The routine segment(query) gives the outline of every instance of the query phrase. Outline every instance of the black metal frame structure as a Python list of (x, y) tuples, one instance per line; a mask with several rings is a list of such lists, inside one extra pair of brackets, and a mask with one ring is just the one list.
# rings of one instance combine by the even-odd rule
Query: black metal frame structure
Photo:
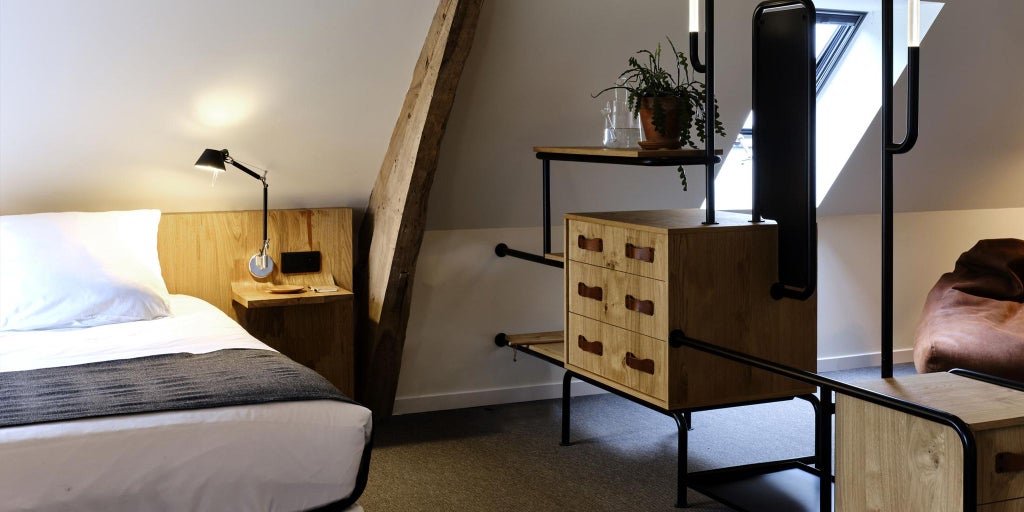
[[(821, 442), (820, 434), (831, 430), (831, 421), (822, 421), (834, 414), (833, 393), (842, 394), (952, 428), (960, 439), (963, 451), (962, 477), (963, 481), (963, 505), (965, 512), (975, 510), (977, 506), (977, 445), (973, 432), (965, 422), (953, 414), (865, 389), (794, 368), (687, 337), (682, 331), (677, 330), (670, 333), (670, 340), (674, 343), (816, 386), (820, 389), (821, 401), (820, 412), (816, 417), (816, 445), (817, 473), (820, 479), (818, 511), (832, 510), (833, 496), (832, 484), (834, 480), (830, 470), (823, 471), (819, 468), (831, 468), (831, 439), (827, 442)], [(1024, 391), (1024, 384), (965, 370), (951, 370), (950, 373)], [(724, 480), (738, 480), (747, 476), (740, 467), (738, 472), (723, 471), (716, 476)], [(699, 484), (691, 487), (715, 498), (713, 491), (704, 491)], [(766, 496), (760, 495), (757, 499), (764, 500)], [(736, 507), (741, 510), (751, 509)]]
[(893, 17), (893, 0), (882, 0), (882, 105), (881, 109), (882, 127), (881, 206), (882, 256), (881, 338), (881, 376), (886, 379), (893, 376), (893, 304), (894, 286), (893, 269), (894, 265), (893, 248), (894, 242), (893, 155), (909, 152), (915, 145), (918, 135), (919, 73), (919, 47), (908, 47), (908, 78), (907, 121), (905, 140), (897, 144), (893, 140)]
[(753, 148), (752, 186), (753, 198), (752, 222), (760, 222), (762, 215), (778, 223), (778, 280), (770, 289), (771, 297), (807, 300), (812, 296), (816, 287), (817, 265), (816, 208), (816, 63), (814, 47), (816, 12), (813, 2), (806, 0), (769, 0), (759, 4), (752, 15), (752, 106), (754, 113), (753, 133), (756, 143)]
[[(563, 379), (561, 445), (570, 445), (570, 384), (574, 377), (673, 418), (679, 431), (676, 507), (687, 507), (686, 490), (687, 486), (736, 509), (766, 511), (833, 510), (833, 493), (831, 421), (835, 411), (835, 394), (842, 394), (952, 428), (960, 439), (963, 451), (963, 510), (975, 510), (977, 501), (977, 443), (968, 425), (956, 415), (941, 411), (687, 337), (682, 331), (673, 330), (668, 341), (672, 351), (687, 347), (819, 387), (819, 397), (807, 395), (694, 409), (666, 410), (566, 369)], [(788, 400), (797, 397), (809, 401), (815, 408), (815, 456), (692, 473), (687, 472), (688, 429), (693, 411)], [(882, 162), (882, 303), (881, 376), (892, 377), (893, 349), (893, 155), (911, 151), (918, 137), (919, 48), (908, 47), (907, 133), (902, 143), (893, 142), (892, 102), (893, 98), (893, 0), (881, 0), (883, 41)], [(537, 157), (543, 161), (544, 253), (550, 253), (550, 160), (559, 160), (647, 165), (681, 165), (703, 162), (706, 170), (707, 216), (705, 224), (714, 224), (714, 165), (720, 160), (714, 156), (713, 118), (714, 94), (714, 0), (705, 0), (705, 63), (698, 57), (698, 33), (690, 33), (690, 60), (695, 70), (706, 74), (706, 156), (702, 159), (682, 161), (663, 159), (617, 161), (613, 158), (538, 153)], [(807, 218), (807, 280), (794, 286), (784, 282), (780, 252), (780, 283), (785, 289), (772, 288), (773, 298), (808, 299), (814, 291), (816, 271), (814, 242), (814, 100), (819, 86), (813, 48), (815, 17), (810, 23), (810, 105), (805, 127), (810, 126), (806, 157), (810, 178), (801, 181), (800, 194), (809, 197), (810, 207), (799, 213)], [(813, 15), (815, 11), (812, 0), (769, 0), (759, 5), (754, 15), (755, 111), (757, 106), (758, 16), (771, 9), (802, 8)], [(955, 374), (1024, 392), (1024, 384), (965, 370), (950, 370)], [(499, 244), (494, 251), (500, 256), (511, 256), (559, 267), (564, 264)], [(758, 199), (758, 179), (755, 173), (753, 222), (759, 222), (764, 201)], [(516, 349), (564, 368), (563, 362), (525, 347)], [(509, 345), (505, 333), (495, 336), (496, 345)], [(775, 499), (769, 494), (781, 485), (783, 494)], [(775, 83), (769, 87), (783, 90), (786, 86)], [(772, 44), (790, 44), (782, 37)], [(788, 473), (785, 483), (775, 476)], [(808, 490), (814, 491), (815, 499), (808, 499)], [(794, 480), (796, 490), (785, 488)]]
[(704, 111), (706, 141), (705, 148), (705, 160), (706, 216), (705, 225), (712, 225), (717, 224), (715, 217), (715, 164), (719, 162), (715, 158), (715, 98), (714, 89), (715, 85), (714, 60), (714, 0), (706, 0), (704, 18), (705, 52), (703, 64), (699, 55), (699, 36), (696, 32), (690, 33), (689, 42), (690, 60), (696, 72), (705, 74), (705, 113)]
[[(652, 404), (600, 382), (564, 368), (561, 403), (561, 433), (560, 446), (571, 446), (571, 383), (574, 378), (649, 409), (671, 417), (676, 424), (678, 437), (677, 458), (677, 496), (675, 506), (679, 508), (688, 508), (687, 488), (698, 490), (710, 496), (715, 496), (702, 491), (697, 482), (721, 470), (692, 473), (687, 471), (688, 455), (688, 431), (692, 429), (692, 414), (696, 412), (801, 399), (810, 403), (814, 409), (816, 419), (821, 412), (818, 398), (812, 394), (800, 395), (769, 399), (738, 402), (720, 405), (680, 409), (666, 409)], [(767, 467), (776, 465), (793, 466), (805, 466), (809, 463), (817, 463), (816, 455), (774, 462), (761, 465)], [(542, 353), (520, 346), (516, 350), (560, 367), (565, 367), (562, 362)], [(831, 447), (830, 432), (823, 434), (816, 430), (816, 446), (823, 442)], [(494, 340), (495, 344), (500, 347), (509, 346), (505, 333), (499, 333)], [(723, 503), (730, 504), (724, 499), (718, 499)]]
[[(501, 243), (495, 247), (496, 256), (503, 257), (507, 256), (564, 269), (564, 264), (560, 261), (548, 259), (543, 255), (551, 253), (551, 214), (550, 183), (551, 161), (586, 162), (651, 167), (691, 165), (704, 163), (707, 156), (685, 156), (655, 157), (638, 158), (600, 155), (601, 156), (540, 152), (535, 156), (542, 161), (542, 203), (543, 237), (542, 254), (536, 254), (525, 251), (510, 248), (507, 244)], [(711, 165), (720, 162), (721, 158), (712, 154)]]

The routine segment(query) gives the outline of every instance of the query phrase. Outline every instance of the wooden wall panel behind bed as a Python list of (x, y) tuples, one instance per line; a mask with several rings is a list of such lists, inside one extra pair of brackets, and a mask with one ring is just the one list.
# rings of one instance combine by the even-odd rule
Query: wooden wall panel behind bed
[[(255, 287), (277, 284), (317, 285), (332, 284), (344, 290), (352, 290), (352, 211), (348, 208), (270, 210), (268, 229), (271, 255), (275, 262), (275, 270), (267, 279), (256, 281), (248, 272), (248, 260), (262, 245), (262, 211), (168, 213), (162, 214), (158, 235), (158, 249), (162, 273), (170, 293), (192, 295), (211, 303), (237, 321), (258, 339), (322, 374), (349, 396), (353, 396), (353, 346), (352, 299), (320, 304), (247, 309), (232, 301), (232, 283)], [(279, 266), (282, 252), (321, 251), (321, 269), (320, 273), (282, 274)]]

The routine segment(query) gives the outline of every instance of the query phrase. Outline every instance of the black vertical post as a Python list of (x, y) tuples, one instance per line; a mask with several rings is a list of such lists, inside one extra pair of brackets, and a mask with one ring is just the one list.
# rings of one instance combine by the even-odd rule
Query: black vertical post
[(677, 495), (676, 508), (688, 508), (687, 489), (688, 433), (688, 429), (690, 422), (690, 413), (686, 412), (682, 413), (674, 411), (670, 413), (677, 426), (678, 436), (677, 475)]
[(834, 410), (833, 389), (823, 385), (820, 389), (820, 401), (815, 410), (815, 429), (816, 459), (815, 466), (819, 473), (819, 494), (821, 511), (829, 511), (833, 509), (832, 460), (832, 419)]
[(893, 0), (882, 0), (882, 34), (883, 38), (882, 59), (882, 161), (882, 180), (881, 203), (882, 230), (881, 335), (881, 378), (891, 378), (893, 374), (893, 242), (894, 237), (893, 220), (893, 154), (888, 150), (893, 142), (893, 125), (892, 114), (893, 92)]
[(715, 215), (714, 171), (715, 167), (715, 146), (714, 139), (715, 135), (714, 82), (714, 0), (706, 0), (705, 5), (705, 83), (706, 87), (705, 110), (706, 158), (705, 166), (706, 176), (706, 220), (703, 224), (710, 225), (716, 224)]
[(561, 437), (560, 446), (570, 446), (570, 413), (571, 385), (572, 375), (568, 370), (563, 375), (562, 406)]
[(551, 252), (551, 223), (550, 200), (550, 160), (544, 159), (542, 163), (543, 184), (542, 188), (543, 200), (543, 231), (544, 235), (543, 248), (543, 256)]

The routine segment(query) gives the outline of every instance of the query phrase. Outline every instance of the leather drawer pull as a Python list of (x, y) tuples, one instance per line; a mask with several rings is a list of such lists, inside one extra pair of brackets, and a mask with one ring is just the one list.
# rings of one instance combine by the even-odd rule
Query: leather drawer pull
[(604, 355), (603, 354), (603, 344), (598, 341), (589, 341), (582, 335), (578, 335), (578, 345), (581, 350), (600, 356)]
[(589, 239), (582, 235), (578, 235), (578, 247), (585, 250), (597, 252), (603, 252), (603, 240), (600, 238), (595, 238)]
[(579, 281), (578, 286), (578, 294), (583, 297), (588, 298), (599, 301), (603, 301), (603, 289), (600, 287), (591, 287)]
[(653, 263), (654, 259), (654, 247), (638, 247), (632, 244), (628, 243), (625, 246), (625, 254), (626, 258), (634, 259), (645, 262)]
[(635, 370), (653, 375), (654, 373), (654, 359), (639, 359), (632, 352), (627, 352), (624, 361), (625, 365)]
[(647, 300), (639, 300), (631, 295), (626, 295), (625, 300), (625, 307), (630, 310), (652, 316), (654, 315), (654, 302)]
[(1001, 452), (996, 455), (995, 468), (995, 473), (1001, 473), (1020, 472), (1024, 471), (1024, 454), (1020, 454), (1005, 452)]

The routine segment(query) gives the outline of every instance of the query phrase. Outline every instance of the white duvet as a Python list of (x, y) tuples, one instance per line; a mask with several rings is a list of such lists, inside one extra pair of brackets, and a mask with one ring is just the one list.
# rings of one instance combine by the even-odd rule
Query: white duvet
[[(353, 490), (362, 451), (371, 431), (371, 412), (360, 406), (332, 401), (305, 401), (143, 414), (4, 428), (0, 428), (0, 511), (14, 510), (191, 511), (288, 511), (309, 509), (347, 497)], [(190, 296), (173, 295), (171, 318), (79, 329), (24, 332), (0, 332), (0, 372), (24, 370), (177, 352), (203, 353), (226, 348), (271, 349), (249, 335), (240, 326), (210, 304)]]

